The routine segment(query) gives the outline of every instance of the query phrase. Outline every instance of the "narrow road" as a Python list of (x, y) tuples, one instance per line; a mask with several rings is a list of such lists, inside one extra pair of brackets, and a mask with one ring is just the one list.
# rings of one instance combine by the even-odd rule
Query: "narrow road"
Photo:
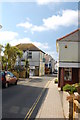
[(13, 85), (12, 87), (12, 84), (9, 88), (5, 89), (2, 89), (2, 118), (10, 118), (10, 119), (11, 120), (11, 118), (17, 118), (24, 120), (24, 119), (26, 120), (28, 118), (35, 118), (44, 99), (45, 99), (47, 91), (48, 91), (48, 88), (47, 87), (50, 82), (54, 78), (53, 76), (49, 77), (50, 76), (45, 76), (43, 77), (35, 77), (27, 81), (28, 80), (25, 80), (19, 81), (17, 86)]

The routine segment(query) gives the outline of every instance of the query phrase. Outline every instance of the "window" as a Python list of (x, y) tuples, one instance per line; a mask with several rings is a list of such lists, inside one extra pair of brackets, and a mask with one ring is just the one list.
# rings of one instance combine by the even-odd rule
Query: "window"
[(15, 76), (10, 72), (7, 72), (7, 75), (10, 75), (11, 77)]
[(70, 68), (65, 68), (64, 71), (64, 80), (67, 81), (71, 81), (72, 79), (72, 69)]
[(67, 48), (67, 45), (65, 45), (65, 48)]
[(28, 52), (28, 58), (31, 59), (32, 59), (32, 52)]

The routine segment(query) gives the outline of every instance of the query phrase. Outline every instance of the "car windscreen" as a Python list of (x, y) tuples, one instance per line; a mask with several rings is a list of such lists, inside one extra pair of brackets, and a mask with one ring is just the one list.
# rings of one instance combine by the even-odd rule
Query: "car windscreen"
[(14, 76), (11, 72), (7, 72), (7, 75), (10, 75), (11, 77), (15, 77)]

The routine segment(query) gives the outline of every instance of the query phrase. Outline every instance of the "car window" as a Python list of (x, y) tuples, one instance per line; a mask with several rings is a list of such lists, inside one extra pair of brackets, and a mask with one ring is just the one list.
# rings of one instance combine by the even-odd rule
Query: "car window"
[(0, 72), (0, 76), (4, 76), (5, 75), (4, 72)]
[(10, 72), (7, 72), (7, 75), (10, 75), (11, 77), (15, 76)]

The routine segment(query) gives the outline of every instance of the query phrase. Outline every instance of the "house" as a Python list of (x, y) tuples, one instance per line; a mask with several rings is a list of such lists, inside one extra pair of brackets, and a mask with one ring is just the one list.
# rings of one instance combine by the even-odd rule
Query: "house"
[[(45, 74), (45, 64), (44, 57), (45, 59), (44, 55), (45, 57), (45, 53), (37, 47), (34, 45), (30, 43), (31, 44), (19, 44), (15, 47), (17, 47), (21, 50), (23, 51), (23, 57), (21, 59), (21, 65), (24, 66), (25, 64), (25, 60), (28, 60), (29, 61), (30, 75), (33, 75), (31, 76), (35, 75), (40, 76)], [(19, 62), (19, 58), (18, 57), (16, 64), (17, 66)]]
[(56, 43), (57, 51), (59, 54), (59, 61), (58, 76), (58, 86), (62, 88), (64, 85), (68, 83), (68, 84), (72, 84), (80, 82), (80, 51), (79, 53), (80, 49), (80, 29), (78, 29), (66, 35), (65, 36), (58, 39), (57, 39)]
[(46, 74), (51, 73), (53, 73), (55, 68), (55, 61), (52, 57), (51, 55), (46, 54), (45, 57), (45, 72)]

